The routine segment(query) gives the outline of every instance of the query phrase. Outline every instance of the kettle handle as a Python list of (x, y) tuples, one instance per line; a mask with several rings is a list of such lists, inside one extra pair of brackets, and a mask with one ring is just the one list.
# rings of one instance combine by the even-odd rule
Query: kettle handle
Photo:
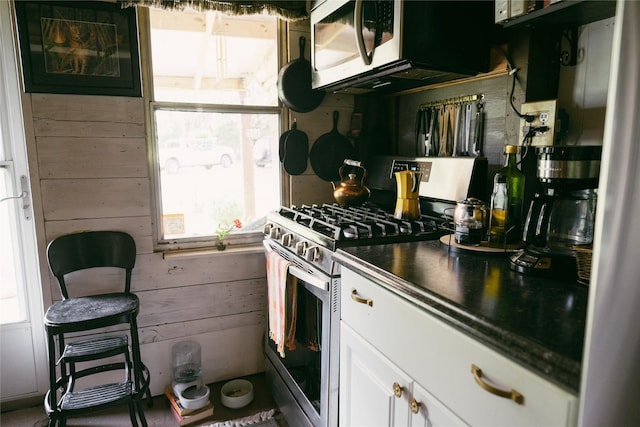
[(339, 168), (339, 175), (341, 180), (345, 180), (344, 179), (343, 171), (345, 166), (350, 166), (362, 169), (363, 173), (360, 182), (363, 183), (366, 175), (366, 169), (362, 166), (362, 162), (350, 159), (344, 159), (343, 165)]
[(413, 193), (417, 191), (419, 187), (419, 182), (418, 178), (419, 174), (415, 173), (413, 173), (412, 176), (412, 187), (411, 192)]
[(363, 162), (350, 159), (344, 159), (344, 165), (348, 165), (362, 168), (365, 169), (362, 167), (362, 163)]

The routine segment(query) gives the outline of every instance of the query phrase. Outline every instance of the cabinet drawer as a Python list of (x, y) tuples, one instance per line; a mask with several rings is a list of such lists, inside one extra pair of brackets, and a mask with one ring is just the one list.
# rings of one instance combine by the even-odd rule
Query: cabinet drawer
[[(364, 338), (469, 425), (505, 426), (509, 425), (556, 426), (576, 425), (578, 401), (576, 396), (562, 389), (443, 322), (409, 301), (346, 268), (342, 268), (341, 318)], [(490, 393), (486, 388), (492, 388), (509, 391), (514, 390), (522, 396), (522, 403)], [(471, 365), (478, 367), (481, 371), (475, 380)], [(478, 382), (486, 384), (484, 389)]]

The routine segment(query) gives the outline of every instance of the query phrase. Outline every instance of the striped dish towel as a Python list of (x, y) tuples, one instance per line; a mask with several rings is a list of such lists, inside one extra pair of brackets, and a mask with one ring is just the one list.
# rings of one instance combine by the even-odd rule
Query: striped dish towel
[(276, 251), (269, 251), (267, 255), (268, 308), (269, 321), (269, 337), (275, 342), (278, 352), (283, 359), (285, 356), (285, 347), (290, 350), (295, 349), (295, 335), (297, 315), (297, 282), (296, 278), (288, 274), (289, 267), (292, 263), (283, 258)]

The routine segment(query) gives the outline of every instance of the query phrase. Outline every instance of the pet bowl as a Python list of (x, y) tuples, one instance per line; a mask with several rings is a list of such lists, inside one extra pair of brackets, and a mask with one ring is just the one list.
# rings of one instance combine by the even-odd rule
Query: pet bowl
[(210, 391), (208, 386), (204, 385), (199, 387), (195, 386), (190, 387), (183, 390), (178, 396), (181, 404), (184, 408), (189, 409), (198, 409), (202, 408), (207, 405), (209, 399)]
[(251, 403), (254, 397), (254, 392), (252, 383), (250, 381), (242, 379), (235, 379), (224, 384), (221, 389), (221, 402), (225, 407), (234, 409), (241, 408)]

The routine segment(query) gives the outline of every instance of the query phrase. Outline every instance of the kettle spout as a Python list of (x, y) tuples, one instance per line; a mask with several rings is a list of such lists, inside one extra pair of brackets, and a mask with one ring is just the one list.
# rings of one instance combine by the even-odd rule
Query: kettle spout
[(334, 182), (332, 181), (331, 180), (331, 184), (334, 191), (336, 190), (336, 187)]

